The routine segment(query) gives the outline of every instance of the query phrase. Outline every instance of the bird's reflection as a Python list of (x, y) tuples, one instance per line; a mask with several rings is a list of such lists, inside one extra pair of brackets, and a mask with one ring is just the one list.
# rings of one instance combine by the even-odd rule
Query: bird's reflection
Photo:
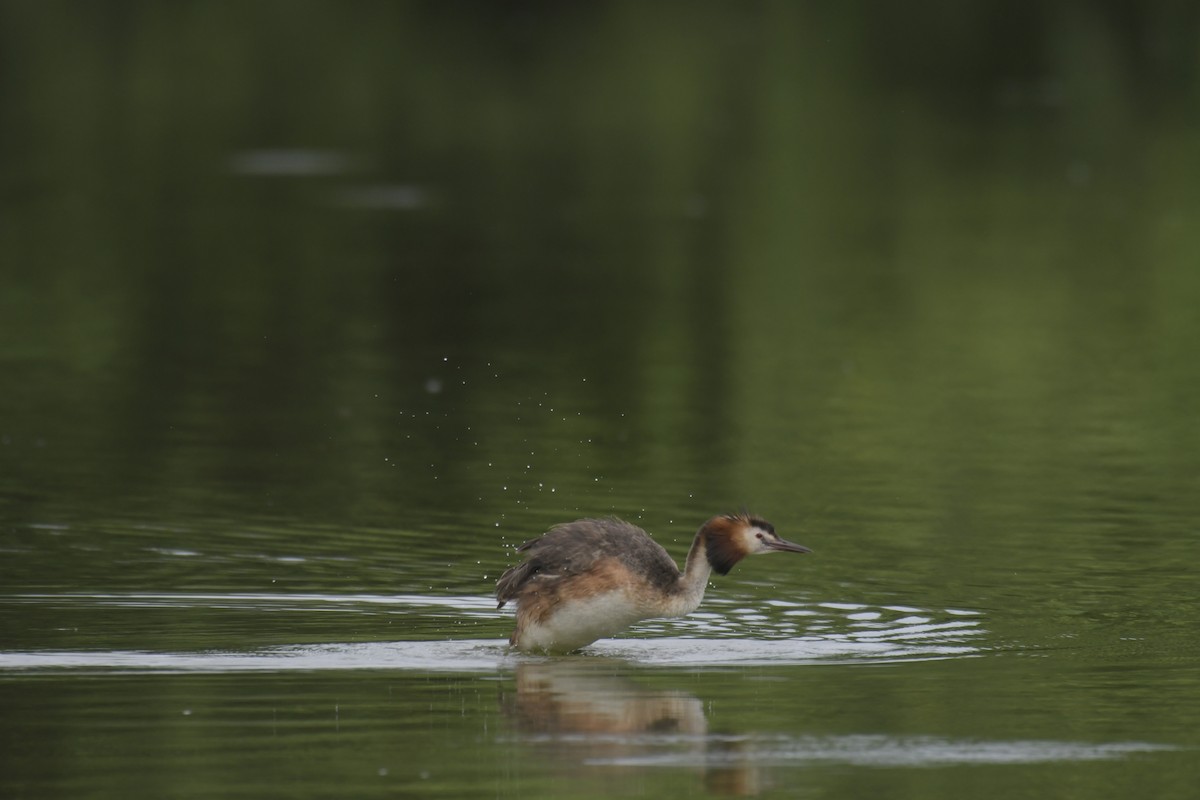
[(701, 699), (680, 690), (648, 688), (624, 675), (628, 665), (616, 660), (570, 658), (520, 664), (516, 670), (516, 692), (503, 698), (503, 710), (523, 737), (536, 742), (542, 757), (555, 757), (573, 770), (586, 766), (590, 775), (633, 768), (614, 766), (633, 757), (644, 759), (660, 755), (674, 764), (681, 759), (704, 765), (700, 769), (707, 789), (716, 793), (739, 796), (755, 795), (764, 787), (759, 768), (737, 758), (737, 737), (710, 737), (708, 722)]

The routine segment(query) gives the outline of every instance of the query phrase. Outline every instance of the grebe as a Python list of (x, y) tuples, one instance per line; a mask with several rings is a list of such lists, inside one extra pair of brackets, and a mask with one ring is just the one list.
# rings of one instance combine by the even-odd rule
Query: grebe
[(640, 528), (616, 518), (579, 520), (555, 526), (540, 537), (523, 543), (517, 550), (525, 554), (525, 560), (505, 571), (497, 582), (498, 609), (510, 601), (516, 602), (516, 627), (509, 642), (524, 651), (570, 652), (616, 633), (634, 623), (645, 619), (683, 616), (695, 610), (701, 602), (712, 570), (724, 575), (745, 556), (782, 551), (808, 554), (809, 548), (781, 539), (769, 522), (745, 513), (714, 516), (697, 531), (682, 573), (667, 552)]

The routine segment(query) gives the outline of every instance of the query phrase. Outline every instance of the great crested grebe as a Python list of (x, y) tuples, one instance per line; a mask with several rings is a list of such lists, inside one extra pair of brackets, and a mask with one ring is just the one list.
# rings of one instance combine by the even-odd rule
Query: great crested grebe
[(684, 616), (699, 607), (712, 571), (724, 575), (745, 556), (782, 551), (808, 554), (809, 548), (781, 539), (769, 522), (746, 513), (715, 516), (700, 527), (689, 550), (684, 570), (680, 571), (673, 559), (639, 527), (615, 518), (578, 520), (555, 526), (540, 537), (526, 542), (517, 549), (526, 559), (505, 571), (497, 582), (498, 609), (515, 600), (517, 625), (509, 643), (524, 651), (569, 652), (616, 633), (640, 620)]

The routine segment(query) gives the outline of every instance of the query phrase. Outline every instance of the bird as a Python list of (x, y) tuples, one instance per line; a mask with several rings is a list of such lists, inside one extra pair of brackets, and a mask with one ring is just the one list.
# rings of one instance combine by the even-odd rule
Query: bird
[(613, 635), (641, 620), (684, 616), (700, 606), (711, 572), (725, 575), (745, 556), (778, 552), (811, 553), (810, 548), (782, 539), (770, 522), (746, 512), (713, 516), (697, 530), (682, 572), (664, 548), (639, 527), (615, 517), (581, 519), (554, 526), (541, 536), (523, 543), (516, 549), (525, 559), (505, 571), (496, 582), (497, 609), (512, 601), (516, 608), (516, 624), (509, 643), (520, 651), (553, 654), (569, 653)]

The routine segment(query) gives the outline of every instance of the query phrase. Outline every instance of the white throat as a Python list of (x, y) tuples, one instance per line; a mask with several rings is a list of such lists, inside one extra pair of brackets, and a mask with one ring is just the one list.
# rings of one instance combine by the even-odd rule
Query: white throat
[(712, 570), (707, 558), (704, 541), (698, 534), (688, 554), (684, 570), (677, 585), (677, 590), (671, 598), (669, 616), (682, 616), (692, 612), (699, 606), (704, 596)]

